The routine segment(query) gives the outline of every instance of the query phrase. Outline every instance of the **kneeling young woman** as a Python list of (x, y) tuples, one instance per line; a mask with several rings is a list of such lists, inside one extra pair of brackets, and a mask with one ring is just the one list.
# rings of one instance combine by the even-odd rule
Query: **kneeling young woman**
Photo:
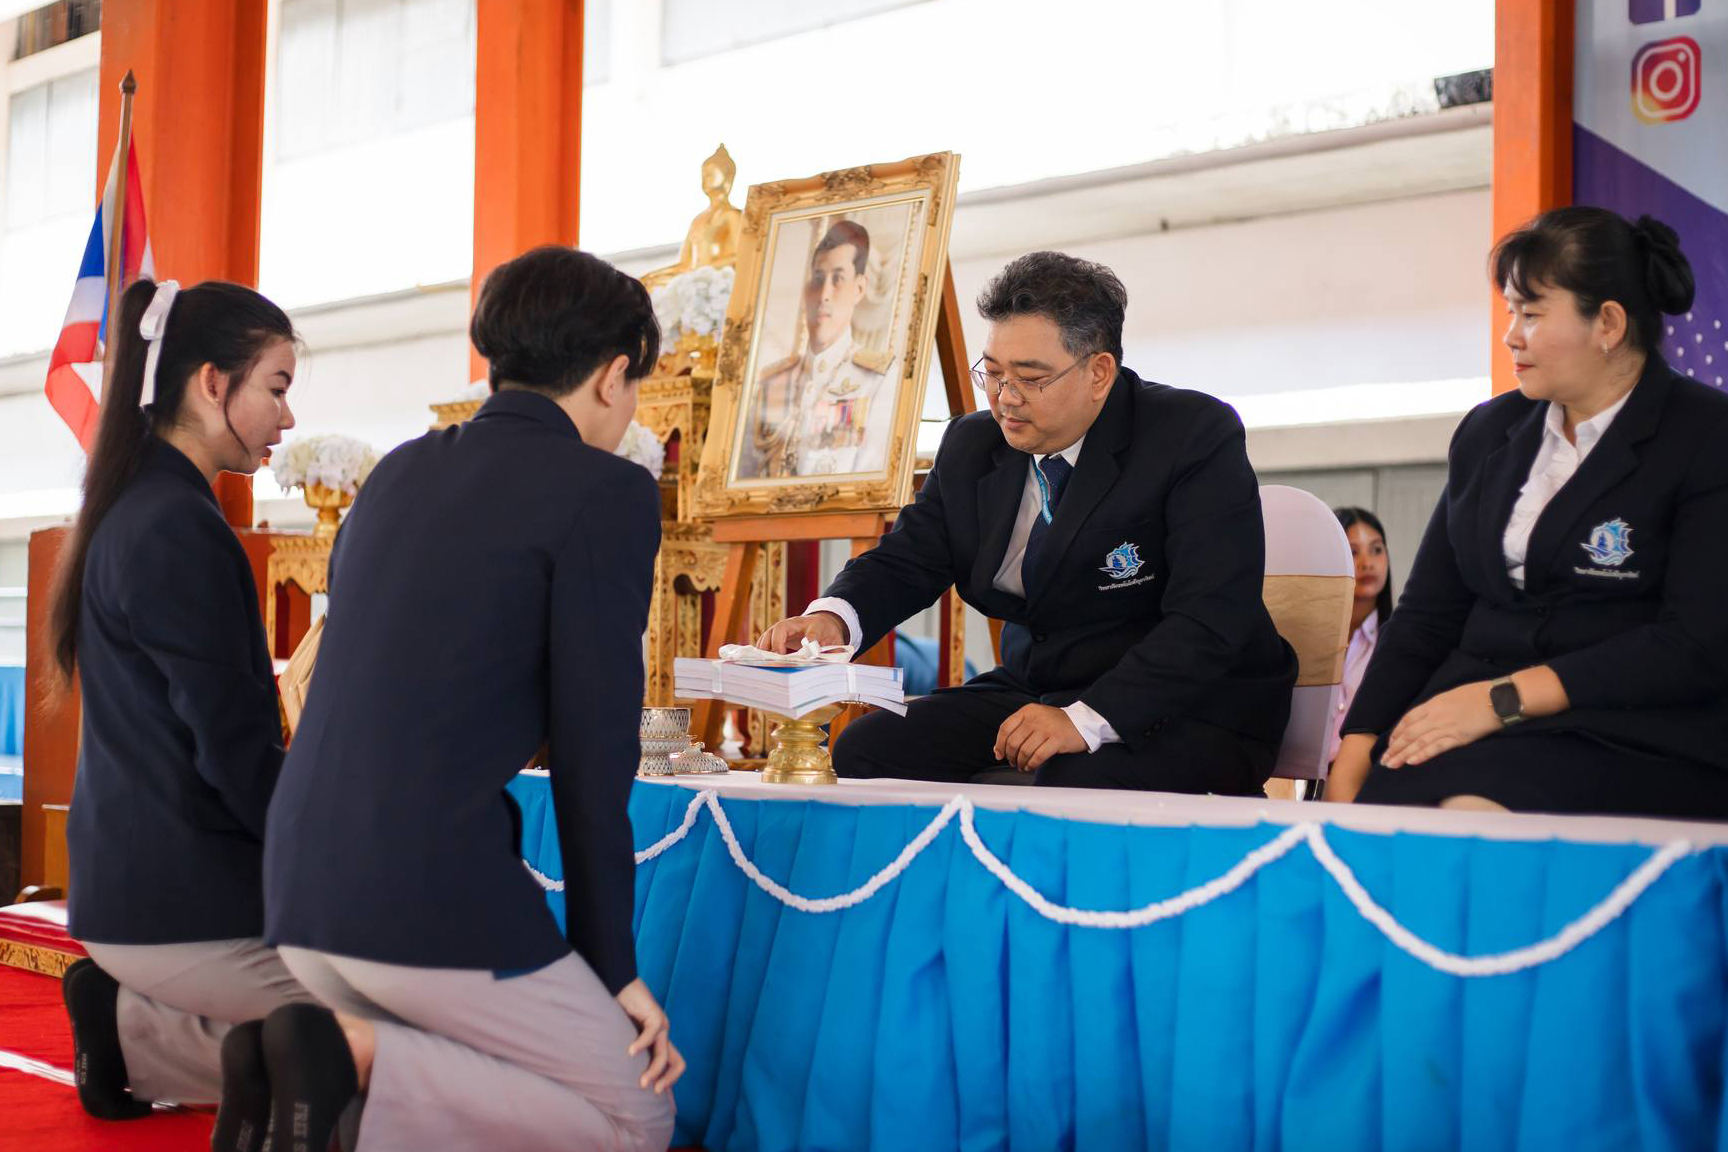
[(114, 368), (84, 480), (84, 501), (56, 578), (50, 630), (59, 669), (68, 682), (76, 670), (83, 695), (80, 755), (67, 832), (71, 875), (70, 930), (90, 954), (67, 972), (63, 989), (74, 1033), (80, 1098), (91, 1115), (115, 1119), (145, 1114), (152, 1099), (211, 1104), (219, 1097), (219, 1046), (229, 1027), (308, 996), (263, 941), (262, 856), (266, 811), (284, 757), (276, 694), (250, 562), (218, 507), (211, 485), (219, 471), (253, 474), (293, 422), (286, 396), (296, 368), (295, 336), (287, 315), (258, 293), (237, 285), (210, 281), (186, 290), (142, 280), (126, 289), (117, 317)]

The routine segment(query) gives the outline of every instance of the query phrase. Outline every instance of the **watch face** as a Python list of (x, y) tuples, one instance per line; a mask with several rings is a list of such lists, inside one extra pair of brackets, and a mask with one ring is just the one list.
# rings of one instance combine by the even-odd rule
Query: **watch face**
[(1498, 716), (1503, 719), (1520, 716), (1521, 710), (1521, 698), (1515, 685), (1508, 683), (1493, 685), (1490, 690), (1491, 705)]

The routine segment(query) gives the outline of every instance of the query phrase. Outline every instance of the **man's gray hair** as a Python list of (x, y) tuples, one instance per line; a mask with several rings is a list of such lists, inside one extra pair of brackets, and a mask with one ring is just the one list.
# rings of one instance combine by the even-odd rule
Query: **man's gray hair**
[(981, 292), (976, 303), (983, 318), (996, 323), (1017, 315), (1040, 314), (1058, 325), (1065, 350), (1078, 358), (1098, 352), (1110, 352), (1120, 368), (1122, 360), (1121, 337), (1127, 300), (1126, 290), (1117, 275), (1104, 265), (1053, 251), (1041, 251), (1026, 254), (1009, 263)]

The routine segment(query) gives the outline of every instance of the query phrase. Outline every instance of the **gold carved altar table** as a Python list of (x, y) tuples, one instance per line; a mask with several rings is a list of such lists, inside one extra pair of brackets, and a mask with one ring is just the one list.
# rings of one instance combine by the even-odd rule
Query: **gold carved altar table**
[(270, 639), (273, 654), (277, 628), (278, 589), (287, 584), (293, 584), (309, 595), (328, 593), (328, 567), (333, 539), (314, 536), (282, 533), (273, 536), (272, 549), (266, 564), (266, 636)]

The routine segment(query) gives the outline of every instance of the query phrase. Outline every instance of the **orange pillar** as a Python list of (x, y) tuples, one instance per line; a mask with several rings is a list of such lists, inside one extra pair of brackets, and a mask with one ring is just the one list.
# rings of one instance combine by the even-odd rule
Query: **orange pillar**
[[(486, 274), (499, 264), (538, 244), (576, 244), (578, 235), (583, 39), (583, 0), (477, 0), (477, 35), (474, 242), (471, 296), (476, 298)], [(471, 350), (471, 379), (485, 376), (486, 363)]]
[[(103, 5), (101, 39), (99, 166), (103, 175), (115, 144), (119, 118), (119, 83), (129, 68), (139, 81), (133, 116), (150, 235), (159, 274), (190, 284), (213, 277), (255, 286), (258, 268), (267, 2), (263, 0), (109, 0)], [(225, 474), (218, 478), (217, 494), (229, 523), (250, 528), (253, 516), (250, 478)]]
[[(1572, 139), (1575, 0), (1499, 0), (1496, 7), (1492, 228), (1496, 240), (1541, 212), (1572, 202)], [(1506, 325), (1505, 304), (1496, 287), (1492, 294), (1493, 388), (1495, 395), (1517, 387), (1500, 339)]]

